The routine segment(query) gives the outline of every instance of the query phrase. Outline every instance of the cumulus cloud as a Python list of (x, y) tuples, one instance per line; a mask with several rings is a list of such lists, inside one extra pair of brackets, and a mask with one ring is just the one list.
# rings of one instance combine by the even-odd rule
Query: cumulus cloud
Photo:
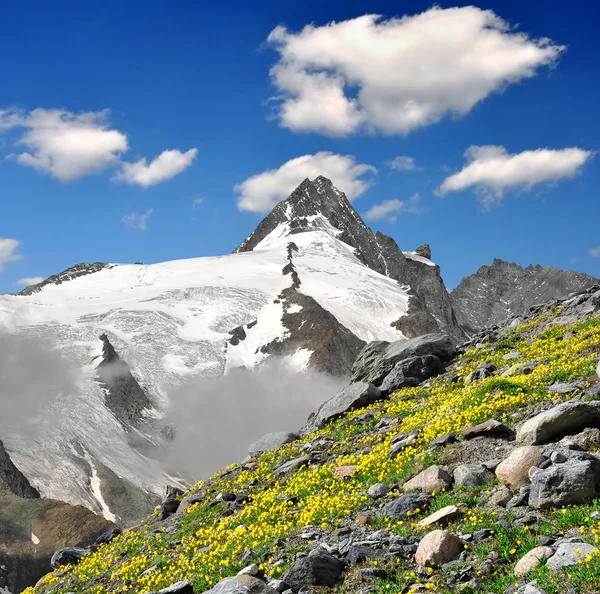
[(475, 189), (480, 201), (488, 207), (498, 204), (507, 189), (516, 188), (530, 189), (538, 184), (546, 182), (556, 182), (561, 179), (575, 176), (586, 162), (592, 157), (594, 153), (576, 147), (554, 150), (545, 148), (509, 154), (503, 146), (471, 146), (465, 153), (467, 163), (460, 171), (446, 178), (436, 192), (442, 196), (450, 192), (460, 191), (471, 187)]
[(56, 109), (36, 109), (28, 113), (12, 110), (0, 111), (0, 130), (21, 129), (24, 133), (17, 139), (16, 144), (27, 147), (27, 151), (11, 155), (20, 164), (33, 167), (64, 182), (71, 181), (93, 173), (97, 173), (119, 162), (120, 155), (128, 149), (127, 138), (125, 134), (110, 128), (107, 123), (108, 110), (78, 114)]
[(593, 257), (597, 257), (600, 258), (600, 246), (599, 246), (589, 250), (589, 255)]
[(146, 213), (142, 214), (132, 213), (125, 215), (121, 218), (121, 222), (130, 227), (139, 230), (146, 230), (148, 227), (148, 221), (153, 212), (151, 207)]
[(386, 163), (389, 167), (396, 170), (407, 171), (422, 171), (423, 168), (417, 166), (413, 157), (407, 156), (399, 156), (391, 160)]
[(406, 201), (395, 199), (387, 200), (375, 205), (364, 214), (365, 218), (370, 221), (375, 221), (384, 219), (391, 223), (397, 222), (397, 215), (401, 213), (412, 214), (419, 214), (424, 211), (420, 204), (421, 198), (417, 192)]
[(330, 179), (337, 188), (345, 193), (348, 199), (352, 201), (366, 191), (372, 184), (372, 180), (363, 178), (368, 173), (376, 173), (376, 168), (370, 165), (358, 163), (352, 155), (341, 155), (323, 151), (312, 155), (304, 155), (286, 162), (281, 167), (255, 175), (236, 185), (233, 189), (240, 194), (237, 203), (240, 210), (262, 213), (270, 211), (280, 200), (288, 197), (291, 192), (306, 178), (313, 179), (321, 175)]
[(463, 115), (491, 94), (521, 80), (535, 76), (542, 66), (553, 66), (565, 48), (546, 38), (536, 39), (514, 31), (507, 22), (490, 10), (469, 6), (447, 9), (434, 7), (420, 14), (385, 20), (379, 15), (367, 15), (318, 27), (309, 24), (296, 34), (279, 25), (272, 31), (267, 40), (279, 53), (279, 60), (269, 73), (278, 92), (278, 116), (282, 126), (298, 132), (317, 132), (333, 136), (344, 136), (362, 129), (405, 135), (418, 128), (439, 122), (446, 114)]
[(20, 260), (22, 256), (16, 252), (20, 244), (18, 240), (6, 238), (0, 238), (0, 273), (4, 271), (6, 264)]
[(17, 281), (17, 284), (25, 287), (38, 284), (45, 280), (44, 277), (38, 277), (28, 277), (22, 278)]
[(179, 174), (189, 167), (197, 156), (197, 149), (193, 148), (185, 152), (177, 150), (165, 150), (149, 164), (145, 157), (133, 163), (122, 163), (122, 169), (115, 175), (114, 180), (139, 185), (145, 188), (162, 182), (172, 178)]

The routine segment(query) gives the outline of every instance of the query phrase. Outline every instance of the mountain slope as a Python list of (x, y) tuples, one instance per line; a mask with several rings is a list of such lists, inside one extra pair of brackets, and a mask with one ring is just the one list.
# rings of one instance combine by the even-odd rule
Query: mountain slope
[(551, 266), (544, 268), (539, 265), (524, 267), (495, 258), (491, 266), (483, 266), (474, 274), (463, 278), (459, 284), (450, 294), (456, 317), (461, 326), (471, 334), (482, 328), (502, 323), (510, 317), (522, 314), (535, 304), (547, 303), (556, 299), (563, 299), (573, 292), (583, 290), (599, 283), (599, 280), (586, 274), (558, 269)]
[(162, 431), (161, 418), (176, 402), (178, 388), (191, 378), (218, 377), (240, 367), (252, 370), (276, 354), (289, 368), (299, 371), (309, 367), (335, 375), (349, 375), (353, 360), (364, 343), (374, 340), (394, 340), (436, 328), (460, 335), (437, 266), (422, 254), (403, 254), (391, 238), (371, 233), (343, 195), (325, 178), (303, 182), (287, 201), (282, 201), (233, 255), (183, 260), (150, 265), (80, 264), (27, 289), (20, 295), (0, 295), (0, 331), (47, 340), (75, 373), (75, 388), (55, 395), (38, 422), (36, 438), (25, 437), (18, 427), (0, 427), (14, 462), (41, 495), (86, 506), (125, 526), (140, 516), (143, 506), (151, 507), (166, 483), (178, 483), (155, 458), (173, 431)]

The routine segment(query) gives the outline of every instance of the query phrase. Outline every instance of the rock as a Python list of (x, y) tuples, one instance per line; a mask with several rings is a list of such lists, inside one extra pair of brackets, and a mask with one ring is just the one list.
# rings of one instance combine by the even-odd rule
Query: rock
[(405, 491), (419, 491), (427, 493), (438, 492), (445, 488), (451, 487), (453, 480), (452, 476), (444, 469), (439, 466), (434, 465), (425, 470), (405, 483), (403, 487)]
[(465, 387), (475, 381), (480, 381), (489, 377), (493, 376), (493, 370), (489, 368), (483, 367), (468, 374), (464, 381)]
[(504, 486), (500, 486), (492, 495), (490, 499), (490, 504), (502, 507), (506, 507), (506, 506), (512, 498), (512, 494), (510, 490)]
[(409, 493), (401, 496), (391, 501), (383, 506), (382, 511), (383, 515), (393, 520), (405, 519), (408, 514), (416, 513), (417, 509), (422, 511), (430, 505), (432, 498), (431, 496), (427, 494)]
[(282, 580), (278, 579), (274, 579), (270, 581), (269, 580), (268, 586), (281, 594), (282, 593), (286, 590), (288, 589), (288, 585)]
[(159, 512), (159, 518), (161, 521), (164, 520), (173, 514), (176, 513), (180, 505), (180, 501), (175, 499), (170, 499), (165, 501), (160, 505)]
[(177, 511), (180, 514), (184, 512), (188, 509), (193, 505), (202, 501), (204, 497), (199, 493), (195, 493), (186, 496), (182, 499), (178, 508)]
[[(529, 583), (524, 586), (524, 587), (522, 591), (522, 594), (546, 594), (546, 591), (541, 588), (540, 588), (534, 583)], [(521, 589), (519, 588), (518, 590), (519, 594), (521, 594)]]
[(356, 409), (365, 407), (383, 398), (383, 396), (379, 389), (372, 384), (359, 381), (346, 386), (330, 399), (323, 403), (308, 423), (303, 432), (307, 433), (321, 428), (331, 421), (339, 417), (345, 413)]
[(553, 549), (547, 546), (540, 546), (531, 550), (527, 553), (519, 560), (514, 569), (514, 574), (520, 577), (525, 575), (540, 565), (542, 561), (550, 558), (554, 553)]
[(376, 516), (375, 512), (371, 510), (368, 510), (360, 512), (356, 515), (356, 520), (355, 520), (358, 525), (366, 525), (370, 524), (375, 520)]
[(52, 568), (55, 569), (63, 565), (70, 564), (76, 564), (91, 551), (87, 548), (71, 547), (66, 547), (58, 550), (53, 554), (50, 563)]
[(486, 484), (495, 479), (494, 474), (491, 472), (481, 464), (465, 464), (457, 467), (454, 471), (454, 480), (457, 486), (465, 488), (472, 488)]
[(373, 485), (369, 488), (367, 492), (370, 497), (377, 499), (384, 497), (390, 491), (390, 487), (382, 483), (378, 483)]
[(600, 429), (596, 428), (587, 428), (578, 434), (564, 437), (559, 443), (566, 446), (574, 445), (584, 450), (589, 450), (600, 445)]
[(123, 533), (121, 529), (116, 528), (112, 530), (105, 532), (98, 537), (95, 541), (92, 546), (96, 548), (102, 545), (110, 543), (115, 537)]
[(275, 590), (258, 578), (248, 575), (236, 575), (238, 576), (228, 577), (219, 582), (204, 594), (276, 594), (278, 590)]
[(431, 441), (430, 445), (436, 447), (444, 446), (447, 445), (458, 442), (458, 438), (452, 433), (447, 433)]
[(525, 422), (517, 431), (517, 442), (523, 444), (538, 445), (545, 444), (562, 437), (578, 433), (587, 427), (600, 427), (600, 402), (595, 401), (585, 402), (572, 400), (558, 405), (541, 413)]
[(259, 456), (261, 453), (276, 450), (286, 444), (300, 439), (300, 437), (297, 433), (287, 432), (276, 432), (267, 434), (251, 444), (248, 448), (248, 452), (250, 456), (255, 457)]
[(600, 496), (600, 460), (582, 460), (572, 459), (565, 463), (552, 465), (546, 469), (541, 469), (533, 474), (529, 499), (530, 507), (542, 508), (555, 507), (573, 504), (582, 504)]
[(548, 392), (560, 394), (569, 394), (577, 391), (581, 388), (576, 384), (572, 383), (560, 382), (551, 384), (548, 388)]
[(482, 436), (485, 437), (509, 437), (512, 435), (512, 431), (505, 425), (494, 419), (491, 419), (483, 423), (465, 428), (461, 433), (462, 437), (467, 440)]
[(521, 352), (517, 350), (513, 350), (503, 355), (503, 359), (508, 360), (516, 359), (517, 358), (521, 355)]
[(409, 445), (413, 445), (416, 440), (419, 434), (415, 432), (397, 441), (392, 440), (392, 447), (389, 452), (388, 457), (391, 459), (395, 458), (399, 453)]
[(175, 499), (184, 495), (185, 491), (179, 487), (169, 484), (164, 487), (164, 500)]
[(424, 244), (415, 249), (415, 253), (416, 255), (429, 259), (431, 259), (431, 249), (429, 244)]
[(303, 466), (307, 465), (314, 460), (313, 454), (308, 455), (293, 459), (279, 466), (274, 472), (280, 475), (286, 474), (288, 472), (299, 469)]
[(282, 577), (283, 581), (296, 591), (307, 586), (323, 586), (332, 587), (343, 582), (345, 565), (344, 562), (333, 556), (323, 549), (313, 549), (306, 557), (298, 559)]
[(185, 580), (187, 581), (179, 581), (172, 585), (159, 591), (158, 594), (194, 594), (192, 582)]
[(379, 557), (381, 554), (380, 552), (371, 547), (363, 546), (354, 546), (349, 547), (346, 557), (349, 563), (353, 565), (364, 562), (369, 558)]
[(501, 463), (497, 467), (495, 473), (500, 483), (504, 484), (515, 490), (520, 488), (524, 484), (529, 483), (529, 471), (532, 467), (536, 467), (541, 463), (543, 459), (541, 451), (536, 446), (524, 446), (517, 448)]
[(379, 387), (382, 393), (389, 394), (403, 387), (414, 387), (418, 385), (422, 382), (442, 372), (444, 367), (440, 359), (435, 355), (424, 355), (426, 356), (414, 357), (399, 361), (385, 377)]
[(396, 364), (400, 361), (415, 357), (420, 357), (428, 355), (435, 355), (444, 363), (450, 360), (454, 355), (456, 351), (453, 340), (446, 334), (426, 334), (414, 338), (392, 342), (378, 341), (370, 343), (361, 351), (353, 366), (351, 382), (370, 382), (376, 386), (380, 385)]
[(384, 580), (388, 578), (388, 574), (386, 570), (379, 568), (370, 567), (366, 568), (359, 569), (359, 575), (363, 581), (370, 581), (379, 579)]
[(548, 568), (554, 571), (569, 567), (575, 565), (577, 565), (579, 560), (584, 560), (587, 554), (596, 556), (599, 550), (595, 547), (586, 543), (563, 543), (558, 546), (554, 555), (548, 560), (547, 565)]
[(458, 536), (445, 530), (436, 530), (427, 534), (420, 542), (416, 553), (415, 560), (417, 564), (423, 567), (438, 567), (455, 559), (463, 550), (462, 542)]
[(435, 524), (443, 525), (456, 518), (461, 515), (460, 509), (456, 506), (450, 505), (439, 510), (425, 518), (418, 523), (419, 526), (428, 526)]
[(518, 493), (514, 495), (508, 503), (506, 507), (510, 509), (527, 505), (529, 500), (531, 489), (531, 484), (525, 484), (520, 488)]
[(483, 466), (492, 472), (495, 472), (496, 468), (502, 463), (503, 459), (499, 458), (495, 458), (497, 459), (492, 459), (481, 462)]
[(259, 575), (260, 571), (258, 566), (256, 563), (249, 565), (244, 568), (237, 573), (237, 575), (248, 575), (256, 577)]
[(350, 478), (355, 475), (358, 469), (358, 465), (347, 465), (334, 468), (333, 473), (336, 479), (341, 480), (348, 478)]

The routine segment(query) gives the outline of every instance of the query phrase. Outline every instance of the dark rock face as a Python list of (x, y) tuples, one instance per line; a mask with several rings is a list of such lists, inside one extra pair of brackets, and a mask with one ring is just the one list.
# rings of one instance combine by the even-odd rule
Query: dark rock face
[(251, 444), (248, 448), (248, 452), (251, 457), (255, 457), (264, 452), (276, 450), (286, 444), (301, 438), (297, 433), (287, 432), (276, 432), (267, 434)]
[(344, 573), (345, 566), (344, 562), (322, 549), (314, 549), (307, 556), (297, 560), (287, 572), (282, 577), (283, 581), (290, 586), (293, 590), (297, 591), (306, 586), (321, 586), (332, 587), (342, 582)]
[[(320, 214), (334, 227), (340, 231), (338, 239), (353, 247), (359, 260), (372, 269), (411, 288), (408, 314), (393, 324), (409, 338), (425, 333), (444, 331), (451, 335), (459, 342), (465, 335), (458, 326), (449, 296), (440, 275), (439, 267), (406, 257), (392, 238), (380, 233), (374, 234), (365, 224), (342, 192), (336, 189), (330, 180), (320, 175), (313, 182), (306, 178), (287, 199), (280, 202), (234, 252), (252, 251), (265, 237), (280, 225), (289, 224), (292, 234), (313, 230), (323, 223), (317, 221), (310, 221), (309, 217)], [(427, 246), (421, 246), (419, 255), (431, 254)]]
[(105, 404), (114, 414), (119, 421), (126, 426), (139, 426), (141, 422), (144, 411), (152, 408), (152, 404), (146, 393), (133, 376), (127, 363), (121, 359), (106, 334), (101, 334), (100, 339), (103, 343), (103, 359), (98, 366), (96, 372), (99, 380), (106, 389)]
[[(407, 340), (402, 340), (391, 343), (384, 341), (376, 341), (368, 344), (360, 353), (352, 369), (352, 382), (360, 381), (369, 382), (379, 387), (398, 362), (415, 357), (421, 357), (429, 355), (433, 355), (437, 357), (441, 364), (449, 361), (455, 354), (454, 341), (448, 335), (440, 334), (430, 334)], [(421, 364), (414, 364), (419, 368)]]
[(431, 495), (418, 493), (410, 493), (401, 496), (384, 505), (382, 512), (384, 516), (389, 518), (392, 520), (404, 520), (408, 512), (413, 513), (418, 509), (423, 510), (430, 505), (432, 499)]
[(599, 280), (586, 274), (573, 271), (566, 271), (552, 267), (543, 268), (539, 265), (524, 268), (516, 264), (496, 259), (491, 266), (482, 266), (475, 274), (463, 278), (457, 287), (449, 294), (458, 322), (470, 335), (483, 328), (502, 323), (512, 316), (524, 313), (533, 305), (566, 298), (570, 293), (581, 291), (599, 283)]
[(80, 263), (73, 266), (58, 274), (49, 277), (40, 283), (26, 287), (18, 294), (21, 295), (26, 296), (34, 294), (42, 290), (46, 285), (53, 284), (58, 285), (76, 278), (97, 272), (105, 268), (111, 267), (106, 263), (97, 262), (95, 263)]
[(384, 379), (379, 389), (384, 393), (389, 394), (403, 387), (413, 387), (418, 385), (427, 379), (441, 373), (443, 369), (443, 365), (440, 359), (435, 355), (427, 355), (420, 357), (414, 357), (398, 362)]
[(28, 480), (19, 470), (14, 464), (5, 449), (2, 441), (0, 439), (0, 490), (3, 486), (14, 494), (20, 497), (32, 499), (39, 498), (40, 496), (39, 492), (31, 486)]

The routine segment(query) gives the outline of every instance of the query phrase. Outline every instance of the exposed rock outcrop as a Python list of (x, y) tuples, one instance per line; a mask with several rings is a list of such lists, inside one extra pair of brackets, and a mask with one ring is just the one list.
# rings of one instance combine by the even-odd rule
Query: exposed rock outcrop
[(32, 487), (28, 480), (15, 465), (12, 461), (1, 440), (0, 441), (0, 489), (4, 488), (16, 495), (24, 498), (35, 499), (40, 497), (39, 491)]

